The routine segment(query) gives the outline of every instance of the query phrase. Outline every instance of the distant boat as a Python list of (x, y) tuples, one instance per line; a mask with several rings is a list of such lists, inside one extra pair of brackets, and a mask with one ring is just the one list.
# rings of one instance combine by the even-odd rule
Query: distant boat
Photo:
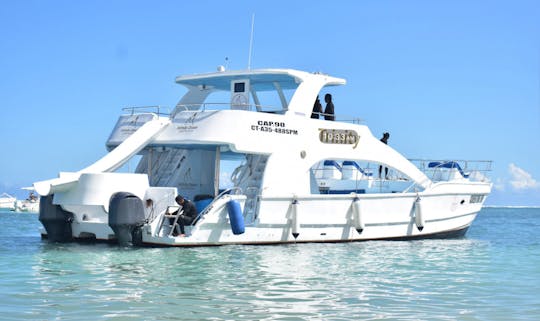
[(2, 193), (0, 196), (0, 210), (11, 210), (11, 211), (15, 210), (16, 198), (6, 193)]
[[(33, 191), (31, 191), (27, 199), (23, 200), (16, 200), (15, 205), (15, 211), (20, 212), (38, 213), (39, 211), (39, 198), (35, 195)], [(22, 188), (25, 189), (29, 189), (27, 188)]]

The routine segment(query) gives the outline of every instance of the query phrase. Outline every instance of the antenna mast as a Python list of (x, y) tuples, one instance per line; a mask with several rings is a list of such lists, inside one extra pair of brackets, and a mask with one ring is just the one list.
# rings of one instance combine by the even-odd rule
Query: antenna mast
[(251, 25), (251, 31), (250, 38), (249, 51), (248, 64), (247, 69), (250, 70), (251, 66), (252, 51), (253, 43), (254, 24), (255, 14), (252, 14)]

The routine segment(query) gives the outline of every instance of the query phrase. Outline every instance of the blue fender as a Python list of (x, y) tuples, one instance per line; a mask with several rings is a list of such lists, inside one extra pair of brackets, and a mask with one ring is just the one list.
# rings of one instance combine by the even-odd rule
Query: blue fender
[(236, 235), (243, 234), (245, 231), (245, 223), (240, 204), (235, 200), (231, 200), (227, 202), (227, 206), (229, 217), (232, 232)]

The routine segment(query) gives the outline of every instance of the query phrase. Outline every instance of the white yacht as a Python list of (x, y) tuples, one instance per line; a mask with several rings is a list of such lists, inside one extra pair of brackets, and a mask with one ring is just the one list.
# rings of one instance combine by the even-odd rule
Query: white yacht
[[(288, 69), (271, 69), (224, 71), (221, 67), (217, 72), (176, 77), (176, 82), (188, 90), (171, 113), (162, 114), (159, 109), (131, 108), (121, 115), (106, 144), (110, 152), (93, 164), (77, 172), (60, 172), (58, 178), (34, 183), (35, 190), (41, 195), (40, 220), (43, 225), (42, 236), (53, 241), (94, 240), (146, 246), (198, 246), (232, 244), (270, 244), (300, 242), (342, 242), (385, 239), (407, 239), (463, 236), (475, 218), (492, 187), (485, 173), (490, 170), (491, 162), (455, 161), (412, 161), (374, 136), (366, 125), (354, 119), (341, 119), (338, 113), (335, 121), (311, 118), (315, 98), (327, 87), (345, 85), (346, 80), (319, 73), (311, 73)], [(195, 202), (199, 214), (193, 224), (185, 227), (185, 235), (173, 235), (175, 199), (178, 194)], [(139, 162), (133, 172), (123, 172), (127, 161)], [(227, 187), (223, 177), (231, 172)]]
[(0, 196), (0, 210), (7, 210), (11, 211), (15, 210), (15, 208), (16, 198), (6, 193), (2, 193)]

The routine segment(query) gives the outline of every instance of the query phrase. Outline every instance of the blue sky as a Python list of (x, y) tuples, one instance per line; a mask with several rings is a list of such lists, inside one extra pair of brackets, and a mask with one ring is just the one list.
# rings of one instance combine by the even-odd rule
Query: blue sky
[(53, 1), (4, 1), (0, 10), (0, 96), (2, 100), (0, 134), (3, 152), (0, 158), (0, 191), (25, 196), (21, 188), (35, 181), (56, 177), (59, 171), (75, 171), (87, 166), (105, 154), (105, 142), (123, 107), (151, 105), (174, 106), (184, 91), (174, 80), (177, 75), (213, 71), (228, 58), (230, 70), (247, 68), (251, 18), (255, 13), (255, 25), (252, 68), (293, 68), (308, 71), (318, 71), (347, 79), (348, 85), (333, 90), (336, 113), (363, 118), (376, 136), (387, 130), (392, 134), (388, 143), (410, 158), (493, 160), (494, 191), (487, 201), (489, 205), (540, 205), (540, 1), (182, 1)]

